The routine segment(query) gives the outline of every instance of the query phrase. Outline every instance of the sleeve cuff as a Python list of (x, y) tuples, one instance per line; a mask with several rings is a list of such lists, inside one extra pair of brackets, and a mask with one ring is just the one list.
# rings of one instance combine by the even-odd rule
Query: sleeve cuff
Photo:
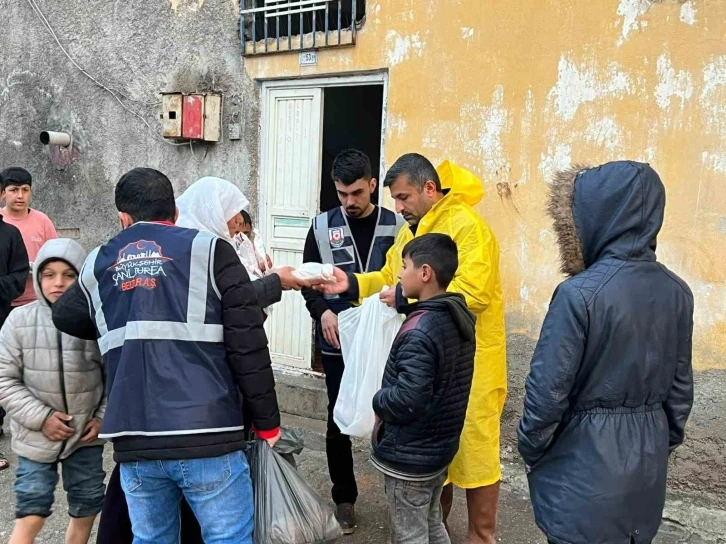
[(259, 430), (253, 427), (254, 434), (260, 438), (264, 440), (271, 439), (277, 437), (281, 432), (279, 427), (272, 430)]
[(399, 281), (395, 288), (396, 302), (396, 310), (400, 313), (402, 313), (402, 308), (408, 304), (408, 300), (404, 296), (402, 292), (402, 285)]
[(347, 293), (352, 300), (356, 301), (360, 300), (360, 292), (358, 280), (357, 276), (352, 273), (348, 273), (348, 279), (349, 285)]

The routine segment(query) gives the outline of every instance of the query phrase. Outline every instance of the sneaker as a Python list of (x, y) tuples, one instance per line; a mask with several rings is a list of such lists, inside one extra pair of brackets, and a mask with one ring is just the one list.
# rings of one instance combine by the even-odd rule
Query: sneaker
[(357, 527), (354, 504), (344, 503), (337, 506), (335, 514), (344, 535), (349, 535), (354, 533)]

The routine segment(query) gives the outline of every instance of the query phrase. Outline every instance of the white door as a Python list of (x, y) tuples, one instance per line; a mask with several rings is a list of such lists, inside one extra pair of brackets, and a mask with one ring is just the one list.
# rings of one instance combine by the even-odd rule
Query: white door
[[(322, 155), (322, 88), (317, 88), (269, 90), (264, 106), (262, 167), (260, 193), (260, 224), (264, 225), (263, 234), (275, 265), (299, 266), (302, 262), (304, 243), (312, 220), (318, 208)], [(312, 322), (301, 294), (296, 292), (285, 292), (279, 304), (275, 305), (266, 325), (273, 362), (306, 369), (311, 369), (312, 345)]]

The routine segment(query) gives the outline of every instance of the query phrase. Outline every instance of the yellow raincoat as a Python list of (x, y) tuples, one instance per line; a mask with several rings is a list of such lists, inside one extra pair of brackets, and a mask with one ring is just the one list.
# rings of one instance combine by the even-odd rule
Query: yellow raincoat
[[(472, 207), (479, 203), (484, 195), (483, 183), (470, 172), (446, 160), (437, 169), (443, 189), (449, 189), (448, 193), (423, 217), (418, 226), (416, 236), (432, 233), (441, 233), (450, 235), (458, 246), (459, 268), (448, 290), (464, 295), (469, 309), (477, 315), (476, 333), (477, 339), (474, 375), (467, 414), (458, 452), (449, 470), (449, 478), (458, 487), (472, 489), (493, 484), (501, 479), (499, 441), (501, 416), (505, 401), (507, 388), (506, 369), (506, 343), (503, 299), (499, 271), (499, 246), (489, 226)], [(387, 254), (385, 266), (380, 271), (357, 275), (361, 300), (382, 290), (384, 286), (395, 286), (402, 268), (402, 249), (414, 236), (409, 227), (405, 226), (399, 231), (395, 242)]]

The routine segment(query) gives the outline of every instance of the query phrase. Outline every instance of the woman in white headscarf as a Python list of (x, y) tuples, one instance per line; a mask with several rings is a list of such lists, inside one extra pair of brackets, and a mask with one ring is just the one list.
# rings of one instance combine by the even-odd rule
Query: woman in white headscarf
[[(237, 251), (251, 278), (256, 289), (259, 304), (263, 309), (280, 301), (283, 290), (300, 289), (307, 285), (292, 274), (292, 267), (280, 267), (269, 270), (267, 275), (263, 276), (256, 262), (246, 258), (249, 254), (245, 245), (249, 240), (241, 236), (235, 237), (241, 230), (243, 220), (240, 212), (249, 205), (249, 201), (237, 187), (227, 180), (214, 177), (204, 177), (191, 184), (176, 201), (180, 213), (176, 222), (177, 226), (210, 232), (231, 244)], [(253, 256), (255, 250), (250, 243)]]

